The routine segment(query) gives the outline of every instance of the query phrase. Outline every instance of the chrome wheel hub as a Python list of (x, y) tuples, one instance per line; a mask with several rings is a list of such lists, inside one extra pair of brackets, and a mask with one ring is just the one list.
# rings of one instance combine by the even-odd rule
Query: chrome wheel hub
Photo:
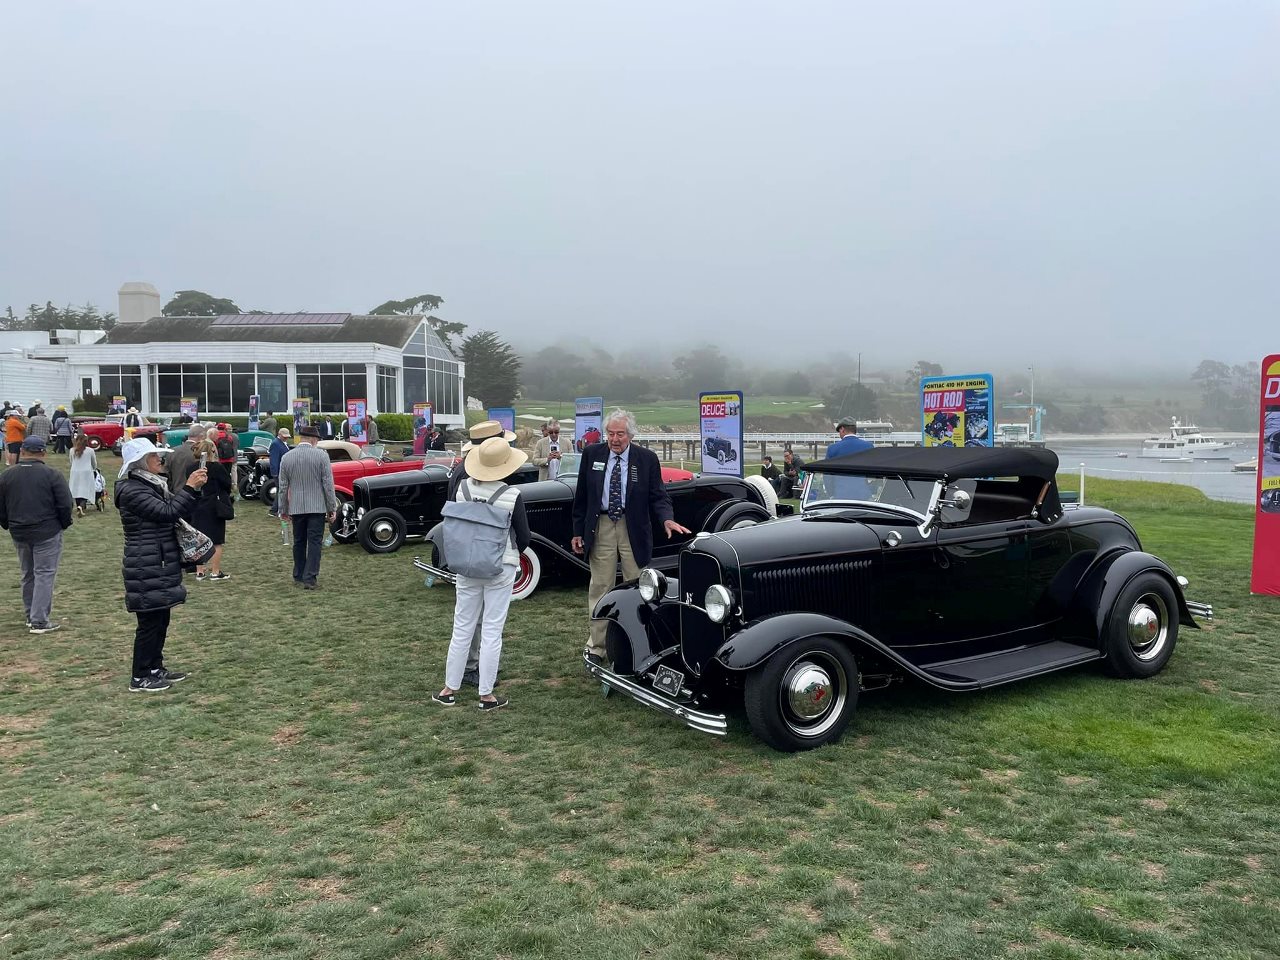
[(1128, 640), (1132, 651), (1139, 660), (1147, 661), (1155, 658), (1161, 653), (1168, 639), (1168, 610), (1162, 598), (1155, 594), (1147, 594), (1139, 599), (1132, 608), (1128, 618)]
[(393, 539), (395, 531), (394, 525), (387, 521), (379, 521), (373, 525), (371, 533), (374, 539), (380, 543), (387, 543)]
[(785, 690), (791, 713), (800, 720), (807, 721), (819, 718), (830, 710), (833, 700), (833, 684), (830, 676), (824, 669), (808, 662), (802, 662), (792, 668), (785, 682)]

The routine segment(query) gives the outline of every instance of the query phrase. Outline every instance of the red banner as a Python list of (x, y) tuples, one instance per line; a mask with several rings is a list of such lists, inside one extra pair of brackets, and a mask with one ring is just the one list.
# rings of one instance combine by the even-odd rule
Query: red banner
[(1254, 549), (1250, 592), (1257, 594), (1280, 595), (1280, 355), (1270, 355), (1263, 361), (1260, 396), (1259, 443), (1257, 465), (1257, 492)]

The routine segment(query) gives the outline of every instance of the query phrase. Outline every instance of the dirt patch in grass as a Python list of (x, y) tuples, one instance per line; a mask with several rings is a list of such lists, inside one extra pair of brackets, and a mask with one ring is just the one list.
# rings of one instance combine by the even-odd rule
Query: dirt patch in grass
[(303, 733), (302, 728), (296, 725), (286, 725), (281, 727), (271, 736), (270, 741), (277, 749), (281, 749), (294, 746), (302, 739)]
[(826, 934), (818, 939), (815, 943), (815, 949), (824, 956), (841, 958), (849, 956), (841, 944), (839, 938), (833, 934)]
[(1164, 800), (1156, 798), (1148, 798), (1141, 801), (1143, 806), (1151, 810), (1158, 812), (1162, 812), (1167, 810), (1169, 806), (1168, 802)]
[(30, 733), (38, 730), (49, 720), (46, 714), (30, 713), (21, 715), (0, 715), (0, 733)]
[(180, 849), (185, 846), (186, 842), (185, 838), (178, 836), (167, 836), (147, 841), (147, 845), (151, 850), (159, 852), (172, 852)]
[(343, 902), (348, 901), (352, 898), (344, 891), (341, 879), (336, 877), (327, 876), (318, 878), (311, 878), (300, 880), (297, 885), (300, 891), (309, 895), (315, 899), (326, 902)]
[(1257, 873), (1263, 871), (1263, 865), (1261, 857), (1254, 855), (1243, 857), (1243, 862), (1248, 869), (1252, 872)]
[(1146, 876), (1154, 880), (1163, 881), (1166, 877), (1167, 871), (1162, 865), (1148, 861), (1142, 861), (1140, 865), (1143, 872)]

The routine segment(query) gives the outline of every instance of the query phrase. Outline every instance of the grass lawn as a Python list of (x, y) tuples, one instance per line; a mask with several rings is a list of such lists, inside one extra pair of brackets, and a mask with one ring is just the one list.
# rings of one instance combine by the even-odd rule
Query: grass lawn
[(1209, 503), (1191, 488), (1089, 480), (1088, 497), (1124, 511), (1151, 549), (1192, 580), (1191, 596), (1216, 604), (1217, 624), (1183, 632), (1170, 668), (1150, 682), (1121, 682), (1085, 669), (979, 695), (947, 695), (912, 685), (868, 696), (840, 745), (789, 757), (754, 741), (739, 714), (725, 740), (696, 734), (618, 695), (606, 701), (577, 665), (585, 633), (585, 584), (550, 587), (511, 610), (500, 685), (512, 708), (484, 716), (469, 703), (446, 711), (427, 700), (441, 682), (453, 599), (449, 587), (426, 588), (410, 564), (412, 551), (372, 558), (355, 546), (327, 549), (317, 595), (291, 589), (288, 550), (260, 505), (244, 505), (229, 532), (227, 584), (189, 584), (189, 601), (175, 612), (167, 660), (193, 677), (164, 695), (126, 694), (132, 618), (122, 611), (120, 524), (114, 511), (79, 521), (67, 535), (55, 609), (67, 628), (40, 638), (23, 632), (14, 551), (0, 548), (0, 581), (11, 594), (0, 621), (0, 958), (375, 958), (379, 957), (730, 958), (1277, 958), (1280, 947), (1280, 602), (1247, 594), (1252, 519), (1246, 507)]

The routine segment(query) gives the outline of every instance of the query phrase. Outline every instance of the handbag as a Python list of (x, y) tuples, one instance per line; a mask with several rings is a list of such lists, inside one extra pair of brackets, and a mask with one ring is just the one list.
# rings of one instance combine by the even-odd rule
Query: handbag
[(185, 520), (178, 520), (174, 527), (184, 564), (203, 564), (213, 555), (215, 548), (210, 538), (195, 528)]
[(214, 510), (215, 517), (220, 520), (226, 521), (234, 519), (235, 515), (234, 507), (229, 499), (220, 496), (215, 499)]

